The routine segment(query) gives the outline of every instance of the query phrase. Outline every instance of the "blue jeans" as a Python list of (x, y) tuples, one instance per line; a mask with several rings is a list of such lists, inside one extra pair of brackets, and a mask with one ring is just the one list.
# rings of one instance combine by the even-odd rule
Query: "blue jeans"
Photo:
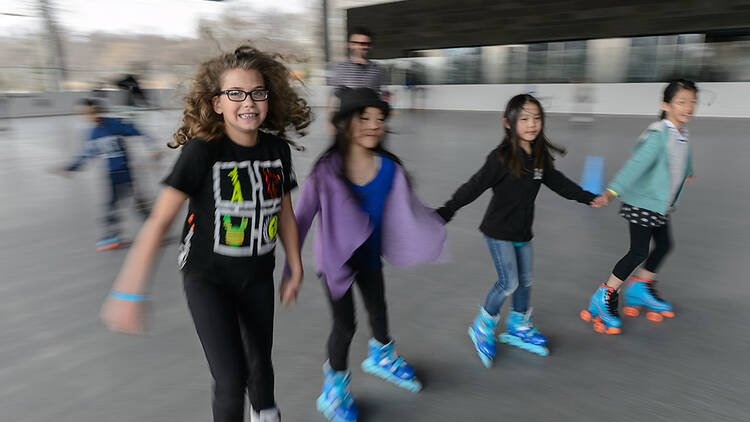
[(507, 296), (513, 294), (513, 308), (514, 312), (527, 313), (532, 279), (532, 270), (533, 250), (531, 242), (520, 243), (495, 239), (485, 236), (498, 276), (498, 280), (488, 294), (486, 300), (484, 308), (491, 315), (497, 315)]

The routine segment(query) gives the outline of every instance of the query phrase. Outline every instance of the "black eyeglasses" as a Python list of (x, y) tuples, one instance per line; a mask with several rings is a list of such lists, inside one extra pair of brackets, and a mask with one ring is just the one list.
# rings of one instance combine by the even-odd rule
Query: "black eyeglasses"
[(248, 96), (254, 101), (265, 101), (269, 98), (270, 90), (264, 89), (266, 90), (255, 89), (257, 90), (246, 91), (234, 89), (228, 89), (214, 94), (214, 96), (218, 95), (225, 94), (230, 101), (239, 102), (243, 102)]
[(358, 45), (363, 46), (371, 46), (372, 44), (372, 42), (354, 41), (349, 41), (349, 43)]

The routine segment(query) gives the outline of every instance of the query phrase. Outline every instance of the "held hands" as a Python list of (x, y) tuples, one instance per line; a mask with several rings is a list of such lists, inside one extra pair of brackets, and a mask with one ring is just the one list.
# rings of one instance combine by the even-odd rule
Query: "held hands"
[(296, 301), (299, 290), (301, 286), (302, 278), (302, 273), (300, 272), (298, 273), (293, 273), (283, 279), (280, 288), (280, 300), (282, 305), (288, 306), (293, 305)]
[(605, 190), (602, 194), (598, 196), (589, 204), (591, 207), (598, 208), (608, 205), (611, 200), (615, 198), (615, 196), (610, 190)]

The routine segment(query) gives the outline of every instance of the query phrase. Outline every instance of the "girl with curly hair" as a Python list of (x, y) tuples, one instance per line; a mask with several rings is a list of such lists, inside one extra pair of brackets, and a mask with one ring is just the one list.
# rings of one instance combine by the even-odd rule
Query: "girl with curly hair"
[(302, 149), (287, 137), (288, 128), (302, 135), (311, 121), (310, 106), (289, 86), (290, 72), (277, 57), (248, 46), (241, 46), (233, 52), (222, 54), (200, 65), (192, 90), (186, 98), (182, 127), (178, 129), (170, 146), (182, 150), (148, 219), (141, 230), (102, 309), (102, 319), (114, 331), (136, 333), (143, 332), (143, 310), (149, 274), (161, 240), (185, 201), (189, 200), (178, 257), (188, 304), (213, 377), (213, 417), (216, 422), (243, 421), (245, 389), (250, 397), (252, 421), (279, 421), (280, 417), (274, 398), (274, 375), (271, 361), (274, 303), (273, 269), (275, 264), (274, 251), (277, 236), (281, 241), (291, 270), (281, 283), (280, 296), (282, 304), (294, 303), (302, 278), (298, 230), (289, 192), (298, 186), (292, 166), (290, 145)]

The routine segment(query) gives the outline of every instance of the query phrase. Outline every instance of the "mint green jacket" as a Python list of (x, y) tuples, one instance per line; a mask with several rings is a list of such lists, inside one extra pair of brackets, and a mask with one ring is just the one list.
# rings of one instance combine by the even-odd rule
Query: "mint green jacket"
[(692, 146), (688, 143), (688, 154), (685, 172), (682, 182), (672, 204), (670, 196), (671, 179), (669, 167), (669, 149), (674, 143), (674, 135), (671, 131), (662, 121), (650, 124), (640, 137), (631, 157), (615, 176), (608, 188), (619, 196), (622, 201), (632, 206), (643, 208), (665, 215), (671, 206), (677, 204), (679, 198), (686, 179), (693, 174), (692, 161)]

